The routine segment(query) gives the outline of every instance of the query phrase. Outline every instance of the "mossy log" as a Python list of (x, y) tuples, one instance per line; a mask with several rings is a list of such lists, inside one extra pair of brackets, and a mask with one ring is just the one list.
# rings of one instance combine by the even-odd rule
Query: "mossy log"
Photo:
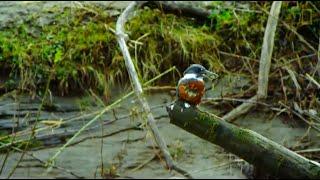
[(314, 161), (308, 159), (298, 154), (271, 140), (270, 140), (255, 132), (247, 129), (241, 128), (222, 120), (218, 119), (214, 116), (199, 110), (191, 106), (185, 106), (184, 102), (178, 101), (167, 107), (170, 119), (170, 122), (189, 132), (194, 134), (201, 138), (220, 146), (226, 150), (242, 158), (256, 167), (280, 178), (286, 177), (291, 178), (305, 178), (316, 179), (320, 178), (320, 164)]

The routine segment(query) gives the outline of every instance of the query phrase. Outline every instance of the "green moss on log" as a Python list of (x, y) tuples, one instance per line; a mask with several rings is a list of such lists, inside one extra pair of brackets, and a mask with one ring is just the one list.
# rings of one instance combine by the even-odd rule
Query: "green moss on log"
[[(238, 126), (233, 125), (202, 112), (193, 107), (189, 108), (184, 108), (184, 103), (180, 101), (176, 101), (172, 109), (168, 106), (167, 110), (170, 118), (170, 122), (204, 139), (220, 146), (230, 152), (235, 154), (263, 170), (268, 171), (269, 173), (278, 177), (305, 178), (310, 178), (315, 179), (320, 178), (318, 174), (320, 171), (320, 165), (311, 161), (296, 153), (258, 134), (253, 131), (237, 127)], [(185, 127), (184, 124), (188, 124)]]

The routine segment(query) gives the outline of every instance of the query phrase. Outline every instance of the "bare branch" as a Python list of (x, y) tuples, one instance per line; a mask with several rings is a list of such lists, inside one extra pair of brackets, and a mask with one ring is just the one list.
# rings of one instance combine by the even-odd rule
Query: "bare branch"
[[(281, 1), (275, 1), (272, 5), (268, 19), (268, 20), (264, 36), (261, 54), (259, 67), (258, 88), (257, 95), (251, 98), (250, 100), (256, 101), (257, 100), (263, 99), (267, 97), (268, 83), (268, 79), (270, 70), (272, 53), (273, 50), (275, 33), (278, 21), (278, 19), (281, 7)], [(234, 119), (240, 115), (247, 113), (254, 105), (255, 104), (249, 103), (243, 103), (238, 107), (234, 109), (223, 117), (221, 117), (227, 121), (234, 121)]]
[(128, 38), (124, 31), (124, 26), (129, 17), (134, 11), (135, 8), (143, 3), (132, 2), (122, 13), (118, 19), (116, 25), (116, 33), (118, 42), (124, 58), (126, 67), (129, 74), (132, 85), (133, 85), (134, 91), (140, 102), (147, 117), (147, 124), (151, 130), (156, 142), (158, 145), (162, 154), (164, 157), (166, 162), (167, 168), (176, 170), (181, 173), (181, 169), (175, 166), (172, 158), (165, 142), (161, 136), (157, 126), (156, 125), (155, 120), (152, 114), (148, 103), (143, 95), (142, 87), (140, 83), (133, 63), (126, 43), (126, 38)]
[(249, 102), (245, 102), (234, 109), (222, 117), (225, 121), (234, 122), (238, 116), (239, 116), (246, 113), (253, 107), (257, 104), (256, 103), (252, 103), (252, 101), (257, 101), (257, 96), (258, 95), (254, 96), (247, 101)]
[(261, 54), (260, 59), (259, 71), (258, 86), (258, 90), (257, 94), (259, 99), (261, 98), (263, 99), (267, 97), (268, 81), (268, 77), (270, 69), (272, 53), (273, 50), (275, 33), (278, 22), (278, 19), (281, 7), (281, 1), (275, 1), (277, 2), (273, 2), (268, 19), (266, 30), (264, 36)]

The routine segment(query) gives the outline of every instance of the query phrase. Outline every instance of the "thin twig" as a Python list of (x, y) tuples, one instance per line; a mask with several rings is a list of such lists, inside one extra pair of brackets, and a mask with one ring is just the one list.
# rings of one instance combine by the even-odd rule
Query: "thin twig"
[(300, 118), (300, 119), (306, 123), (314, 129), (319, 132), (320, 132), (320, 128), (317, 127), (313, 124), (315, 123), (310, 122), (304, 118), (301, 114), (297, 112), (288, 106), (280, 102), (281, 105), (283, 106), (288, 110)]
[(10, 154), (10, 149), (7, 149), (7, 152), (5, 156), (3, 161), (1, 162), (3, 162), (1, 166), (0, 172), (0, 176), (2, 173), (8, 158)]
[(316, 71), (317, 71), (319, 79), (320, 77), (320, 36), (319, 38), (318, 48), (317, 57), (318, 60), (317, 63), (315, 70)]
[(205, 103), (215, 101), (233, 101), (246, 103), (250, 103), (254, 104), (261, 105), (268, 107), (272, 108), (270, 109), (275, 109), (279, 110), (277, 108), (269, 104), (263, 102), (257, 101), (253, 101), (253, 99), (242, 99), (230, 98), (226, 97), (222, 97), (220, 98), (204, 98), (202, 101), (202, 103)]
[(294, 152), (299, 153), (311, 153), (320, 152), (320, 148), (314, 148), (316, 149), (311, 149), (297, 150)]
[(88, 127), (94, 122), (102, 116), (103, 114), (112, 109), (121, 102), (125, 99), (129, 97), (133, 92), (131, 93), (129, 93), (121, 98), (114, 102), (110, 105), (106, 107), (97, 115), (91, 120), (82, 127), (77, 133), (73, 135), (73, 137), (66, 142), (56, 153), (53, 157), (48, 160), (48, 166), (49, 168), (53, 165), (54, 161), (63, 150), (79, 135)]
[(288, 68), (290, 67), (285, 67), (285, 68), (289, 74), (292, 80), (293, 81), (296, 88), (296, 93), (299, 98), (300, 98), (300, 94), (301, 88), (300, 84), (298, 82), (294, 72), (290, 69)]
[[(45, 92), (40, 105), (38, 109), (36, 120), (36, 121), (31, 130), (31, 133), (29, 139), (26, 143), (25, 149), (23, 151), (17, 163), (10, 172), (7, 178), (9, 178), (13, 175), (16, 170), (18, 166), (22, 160), (27, 151), (28, 148), (31, 141), (34, 137), (35, 135), (34, 130), (35, 130), (40, 116), (40, 112), (44, 104), (45, 98), (46, 98), (48, 93), (50, 92), (49, 88), (52, 77), (52, 71), (49, 76), (48, 82), (46, 83), (46, 87)], [(19, 104), (20, 106), (20, 103)]]
[(242, 59), (250, 60), (255, 62), (259, 62), (259, 60), (257, 59), (252, 58), (245, 56), (243, 56), (239, 55), (226, 52), (222, 51), (218, 51), (218, 53), (229, 56)]
[(319, 83), (307, 73), (306, 76), (307, 79), (316, 85), (319, 90), (320, 88), (320, 83)]
[[(80, 176), (79, 176), (74, 173), (71, 171), (67, 169), (57, 166), (53, 166), (53, 168), (55, 168), (61, 170), (70, 174), (76, 178), (80, 179), (84, 177)], [(27, 155), (33, 158), (39, 162), (44, 166), (41, 167), (45, 167), (46, 162), (42, 160), (33, 154), (29, 152), (26, 152), (26, 156)], [(13, 146), (11, 147), (10, 148), (19, 152), (23, 152), (24, 151), (16, 147)], [(1, 141), (0, 144), (2, 144)]]
[(13, 175), (18, 166), (21, 162), (23, 158), (27, 151), (28, 145), (29, 147), (30, 142), (32, 139), (32, 135), (31, 135), (29, 140), (26, 145), (25, 149), (23, 150), (21, 155), (18, 161), (11, 171), (10, 172), (7, 178), (8, 179)]
[(74, 142), (68, 145), (67, 147), (74, 146), (87, 140), (94, 139), (98, 139), (112, 136), (120, 133), (123, 132), (131, 130), (140, 130), (142, 129), (137, 126), (139, 125), (134, 125), (136, 126), (127, 127), (123, 129), (121, 129), (111, 133), (103, 135), (92, 136), (84, 137), (84, 138)]
[(316, 115), (309, 112), (305, 110), (302, 110), (295, 101), (294, 103), (294, 109), (299, 113), (303, 115), (307, 115), (308, 116), (319, 123), (320, 123), (320, 117), (316, 116)]
[[(292, 32), (298, 37), (301, 42), (302, 42), (308, 47), (316, 53), (317, 53), (317, 50), (309, 43), (303, 38), (303, 36), (298, 33), (294, 27), (289, 27), (291, 26), (284, 21), (280, 19), (279, 18), (279, 17), (274, 16), (274, 18), (280, 21), (286, 28)], [(257, 4), (260, 8), (262, 11), (270, 16), (271, 16), (271, 12), (269, 12), (264, 9), (258, 4)]]
[(152, 161), (157, 158), (157, 154), (154, 154), (153, 156), (145, 161), (135, 168), (130, 171), (133, 172), (138, 170), (142, 168)]
[[(100, 150), (101, 164), (101, 176), (102, 176), (104, 172), (104, 168), (103, 155), (103, 148), (104, 142), (102, 137), (101, 139)], [(103, 136), (104, 132), (103, 120), (101, 118), (101, 136)], [(116, 115), (115, 118), (117, 121)], [(114, 113), (114, 108), (113, 111)]]
[[(34, 130), (34, 132), (31, 132), (27, 130), (22, 131), (9, 135), (0, 137), (0, 141), (1, 140), (8, 138), (24, 136), (28, 135), (28, 133), (33, 133), (37, 134), (38, 132), (46, 130), (50, 128), (51, 128), (51, 126), (48, 126), (40, 128)], [(69, 123), (74, 121), (96, 115), (102, 111), (104, 109), (100, 109), (91, 113), (85, 113), (85, 114), (81, 116), (77, 116), (67, 120), (62, 121), (61, 124), (61, 125)], [(176, 67), (174, 66), (164, 72), (160, 74), (143, 84), (145, 86), (149, 85), (150, 84), (168, 73), (172, 71), (176, 71)], [(9, 144), (4, 144), (0, 146), (0, 150), (1, 149), (5, 148), (11, 145), (11, 143), (7, 143)], [(123, 100), (127, 99), (131, 95), (133, 94), (133, 91), (131, 91)], [(24, 141), (26, 140), (21, 140), (17, 141), (14, 141), (14, 143), (19, 143)], [(151, 109), (159, 107), (157, 106), (153, 107)], [(147, 90), (148, 90), (148, 87), (143, 88)], [(164, 105), (159, 105), (159, 106), (163, 106)], [(126, 115), (125, 117), (127, 117)], [(122, 118), (124, 118), (123, 116)]]
[[(54, 134), (42, 136), (34, 137), (37, 139), (35, 140), (39, 140), (43, 141), (48, 138), (55, 136), (64, 137), (68, 137), (73, 135), (80, 130), (75, 130), (73, 131), (64, 132), (60, 134)], [(103, 120), (106, 121), (102, 124), (105, 125), (109, 125), (119, 120), (123, 120), (133, 115), (131, 114), (126, 114), (128, 115), (123, 115), (119, 117), (116, 118), (118, 119), (108, 120)], [(12, 142), (7, 144), (1, 143), (0, 149), (3, 148), (5, 148), (15, 144), (24, 142), (25, 140), (14, 141), (14, 139), (12, 139)], [(85, 130), (83, 131), (85, 132), (89, 131), (94, 130), (100, 127), (100, 125), (98, 125), (88, 128)], [(166, 106), (166, 104), (162, 104), (151, 107), (152, 111), (153, 109), (162, 108)], [(161, 115), (157, 117), (155, 117), (155, 119), (159, 119), (165, 117), (167, 117), (167, 115), (165, 116)], [(44, 149), (41, 147), (37, 147), (32, 149), (35, 150)], [(140, 111), (137, 113), (141, 113), (144, 111)]]

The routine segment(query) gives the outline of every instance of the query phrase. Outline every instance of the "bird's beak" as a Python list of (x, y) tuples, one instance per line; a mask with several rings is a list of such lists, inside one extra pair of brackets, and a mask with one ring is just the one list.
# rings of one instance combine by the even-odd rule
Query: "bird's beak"
[(206, 70), (204, 75), (208, 78), (212, 80), (217, 79), (219, 77), (218, 74), (214, 73), (210, 71)]

